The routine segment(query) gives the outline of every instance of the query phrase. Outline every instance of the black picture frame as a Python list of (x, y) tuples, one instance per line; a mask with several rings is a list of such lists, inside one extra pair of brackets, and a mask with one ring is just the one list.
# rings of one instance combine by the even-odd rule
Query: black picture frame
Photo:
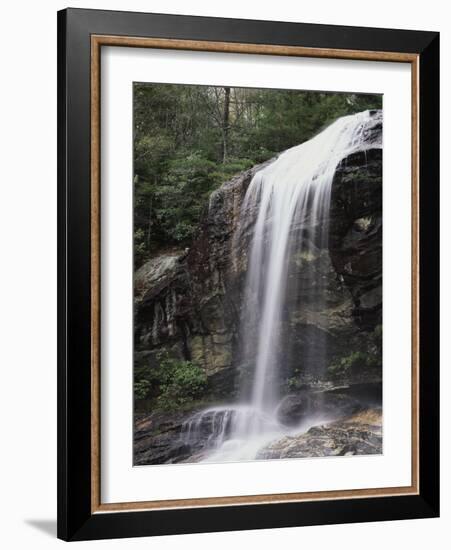
[[(439, 76), (439, 33), (431, 32), (305, 24), (78, 9), (58, 11), (58, 537), (65, 540), (80, 540), (283, 527), (309, 525), (438, 517), (439, 513)], [(415, 495), (258, 504), (93, 513), (91, 505), (92, 470), (91, 465), (91, 244), (91, 114), (91, 35), (105, 35), (272, 45), (378, 52), (398, 52), (418, 55), (419, 69), (419, 324), (419, 493)]]

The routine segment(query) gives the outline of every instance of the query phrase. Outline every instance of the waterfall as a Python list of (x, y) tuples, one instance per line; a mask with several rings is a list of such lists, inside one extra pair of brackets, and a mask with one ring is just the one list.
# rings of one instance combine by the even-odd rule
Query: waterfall
[[(245, 286), (241, 329), (243, 361), (254, 366), (250, 392), (242, 397), (244, 402), (237, 406), (211, 408), (200, 412), (187, 422), (182, 435), (187, 444), (200, 437), (203, 429), (206, 446), (213, 450), (208, 460), (235, 460), (253, 457), (264, 442), (287, 432), (287, 428), (278, 423), (276, 411), (280, 399), (278, 373), (282, 357), (284, 312), (290, 305), (286, 290), (289, 263), (295, 253), (307, 258), (328, 247), (328, 222), (332, 182), (338, 164), (350, 154), (382, 146), (380, 141), (374, 142), (373, 128), (382, 122), (382, 111), (367, 111), (340, 118), (312, 139), (285, 151), (273, 162), (255, 174), (246, 192), (241, 211), (242, 226), (247, 225), (250, 215), (256, 218), (248, 253), (248, 265)], [(310, 272), (303, 282), (315, 293), (315, 272)], [(318, 291), (314, 298), (320, 302), (325, 299)], [(308, 355), (301, 360), (308, 363)]]

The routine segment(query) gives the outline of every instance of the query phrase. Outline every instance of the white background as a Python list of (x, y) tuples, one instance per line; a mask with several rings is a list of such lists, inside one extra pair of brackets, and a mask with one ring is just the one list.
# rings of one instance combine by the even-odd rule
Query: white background
[[(406, 486), (411, 484), (411, 399), (411, 320), (410, 260), (411, 146), (410, 131), (411, 109), (411, 67), (406, 64), (362, 61), (292, 58), (206, 52), (179, 52), (131, 48), (106, 48), (102, 54), (102, 167), (102, 244), (102, 302), (101, 431), (101, 501), (107, 503), (239, 495)], [(242, 86), (289, 88), (383, 93), (384, 132), (383, 207), (384, 224), (383, 253), (384, 288), (383, 395), (383, 455), (319, 459), (283, 460), (220, 464), (132, 467), (132, 415), (133, 334), (132, 187), (131, 183), (132, 165), (132, 81), (176, 82)]]
[[(64, 543), (55, 540), (56, 490), (56, 10), (67, 6), (62, 2), (48, 0), (45, 4), (28, 1), (2, 6), (2, 85), (0, 89), (1, 158), (0, 175), (2, 196), (0, 202), (0, 226), (2, 261), (0, 292), (1, 330), (0, 363), (3, 375), (0, 391), (2, 450), (0, 457), (0, 541), (4, 548), (51, 548)], [(451, 147), (449, 121), (451, 28), (445, 2), (439, 0), (400, 2), (381, 0), (369, 5), (358, 0), (310, 2), (230, 0), (226, 3), (195, 0), (115, 1), (79, 2), (72, 0), (71, 6), (265, 19), (435, 30), (442, 32), (442, 256), (442, 281), (451, 281), (450, 247), (451, 223), (447, 208), (450, 198), (449, 151)], [(449, 543), (451, 514), (449, 462), (451, 454), (450, 425), (451, 410), (448, 389), (451, 381), (448, 366), (451, 360), (449, 310), (451, 306), (449, 283), (442, 286), (442, 420), (442, 519), (292, 529), (167, 537), (152, 539), (83, 543), (83, 547), (142, 548), (197, 549), (255, 546), (259, 548), (306, 547), (342, 549), (394, 547), (401, 546), (411, 549), (442, 548)]]

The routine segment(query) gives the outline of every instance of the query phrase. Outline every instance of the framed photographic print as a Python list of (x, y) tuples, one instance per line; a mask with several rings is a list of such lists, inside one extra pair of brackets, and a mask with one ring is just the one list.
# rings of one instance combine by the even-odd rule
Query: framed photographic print
[(438, 244), (439, 35), (429, 32), (70, 9), (58, 13), (59, 127), (59, 286), (58, 537), (73, 540), (431, 517), (439, 514), (438, 367)]

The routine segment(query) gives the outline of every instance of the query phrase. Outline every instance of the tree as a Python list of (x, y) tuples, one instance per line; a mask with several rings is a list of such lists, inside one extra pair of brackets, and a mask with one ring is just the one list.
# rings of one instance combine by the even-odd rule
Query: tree
[(136, 83), (133, 92), (134, 130), (134, 246), (135, 268), (163, 249), (189, 246), (202, 212), (212, 191), (235, 174), (255, 164), (266, 160), (286, 149), (307, 140), (340, 116), (382, 106), (381, 96), (358, 94), (200, 86)]
[(225, 87), (224, 90), (224, 96), (223, 119), (222, 125), (223, 143), (222, 162), (225, 163), (227, 159), (227, 155), (228, 151), (227, 147), (228, 145), (229, 123), (230, 111), (230, 87)]

